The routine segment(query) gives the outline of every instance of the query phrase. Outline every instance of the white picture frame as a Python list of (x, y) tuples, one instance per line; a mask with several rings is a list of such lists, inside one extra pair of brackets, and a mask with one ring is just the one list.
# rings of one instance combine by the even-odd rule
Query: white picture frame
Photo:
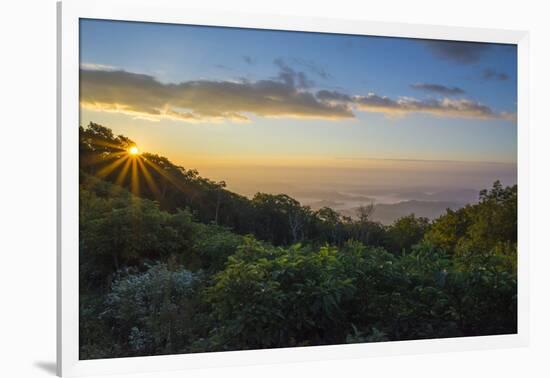
[[(57, 227), (58, 231), (57, 282), (58, 313), (57, 318), (57, 373), (61, 376), (72, 376), (170, 371), (206, 367), (238, 366), (256, 364), (396, 355), (400, 354), (444, 352), (527, 346), (529, 338), (529, 247), (528, 242), (529, 224), (529, 152), (528, 139), (529, 117), (528, 112), (529, 38), (527, 32), (518, 31), (372, 22), (364, 21), (281, 16), (273, 14), (248, 14), (244, 12), (218, 12), (187, 9), (179, 5), (177, 1), (115, 0), (107, 2), (67, 1), (58, 4), (58, 157), (58, 173), (57, 184), (58, 208)], [(78, 207), (78, 135), (79, 113), (79, 18), (121, 20), (298, 31), (449, 40), (516, 44), (518, 53), (518, 184), (519, 192), (518, 223), (518, 333), (514, 335), (488, 336), (429, 340), (403, 341), (359, 344), (208, 353), (92, 360), (79, 360), (78, 326), (79, 322), (78, 309)]]

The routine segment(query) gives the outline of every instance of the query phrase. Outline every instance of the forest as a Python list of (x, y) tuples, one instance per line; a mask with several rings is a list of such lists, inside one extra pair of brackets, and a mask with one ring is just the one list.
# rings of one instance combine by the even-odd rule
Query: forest
[(224, 183), (201, 177), (197, 170), (176, 165), (163, 155), (130, 152), (135, 142), (101, 125), (92, 123), (79, 129), (80, 168), (79, 219), (79, 327), (80, 359), (90, 359), (371, 342), (507, 334), (517, 333), (517, 185), (506, 187), (496, 180), (491, 188), (480, 188), (479, 202), (446, 213), (433, 221), (411, 214), (386, 225), (372, 221), (373, 203), (358, 207), (356, 217), (343, 216), (327, 206), (315, 211), (285, 194), (256, 193), (251, 199), (229, 191)]

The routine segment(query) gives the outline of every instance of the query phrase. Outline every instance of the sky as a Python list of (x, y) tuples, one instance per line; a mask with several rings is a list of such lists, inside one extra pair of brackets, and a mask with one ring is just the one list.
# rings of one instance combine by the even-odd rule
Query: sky
[(412, 186), (481, 189), (499, 178), (506, 184), (515, 184), (517, 144), (517, 53), (516, 46), (478, 43), (277, 31), (81, 19), (80, 32), (81, 126), (95, 121), (133, 139), (142, 151), (158, 153), (187, 168), (196, 168), (204, 176), (228, 181), (228, 186), (242, 192), (285, 190), (285, 186), (318, 187), (323, 184), (335, 190), (338, 183), (347, 186), (392, 187)]

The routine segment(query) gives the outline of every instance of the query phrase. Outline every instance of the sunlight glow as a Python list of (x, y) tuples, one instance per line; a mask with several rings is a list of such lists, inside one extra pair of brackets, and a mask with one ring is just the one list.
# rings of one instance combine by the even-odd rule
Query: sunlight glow
[[(121, 148), (120, 146), (108, 156), (102, 155), (95, 158), (89, 159), (88, 164), (93, 164), (102, 163), (96, 170), (97, 176), (103, 178), (110, 176), (113, 181), (120, 190), (127, 189), (136, 196), (139, 196), (142, 191), (148, 189), (153, 195), (156, 201), (162, 201), (164, 195), (155, 181), (153, 174), (157, 174), (161, 176), (180, 190), (185, 190), (181, 183), (163, 168), (141, 154), (141, 152), (135, 144)], [(111, 146), (101, 141), (96, 144), (114, 148), (118, 146)], [(136, 197), (134, 197), (136, 204), (140, 204)]]

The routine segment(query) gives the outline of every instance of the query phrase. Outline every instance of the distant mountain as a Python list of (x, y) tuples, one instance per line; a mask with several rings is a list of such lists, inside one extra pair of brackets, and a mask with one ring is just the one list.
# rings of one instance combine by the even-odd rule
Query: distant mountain
[(362, 195), (357, 195), (344, 193), (336, 191), (310, 190), (308, 191), (304, 190), (300, 191), (292, 190), (288, 190), (287, 193), (295, 198), (299, 199), (302, 202), (308, 202), (307, 199), (313, 199), (321, 201), (342, 201), (365, 202), (370, 202), (376, 199), (374, 198)]
[(474, 189), (448, 189), (444, 190), (431, 192), (429, 191), (402, 191), (398, 194), (404, 199), (426, 201), (454, 202), (461, 203), (474, 203), (478, 201), (479, 197), (479, 191)]
[[(392, 204), (377, 204), (371, 219), (386, 224), (390, 224), (399, 218), (412, 214), (414, 214), (418, 217), (425, 217), (431, 220), (437, 218), (446, 212), (447, 207), (448, 208), (455, 210), (465, 205), (464, 203), (445, 201), (428, 201), (410, 200)], [(344, 215), (355, 217), (357, 208), (340, 211)]]
[(327, 200), (320, 200), (322, 201), (318, 201), (310, 203), (304, 203), (304, 205), (308, 205), (309, 206), (314, 210), (318, 210), (324, 207), (328, 207), (333, 209), (334, 210), (338, 209), (339, 208), (346, 204), (344, 202), (340, 202)]

